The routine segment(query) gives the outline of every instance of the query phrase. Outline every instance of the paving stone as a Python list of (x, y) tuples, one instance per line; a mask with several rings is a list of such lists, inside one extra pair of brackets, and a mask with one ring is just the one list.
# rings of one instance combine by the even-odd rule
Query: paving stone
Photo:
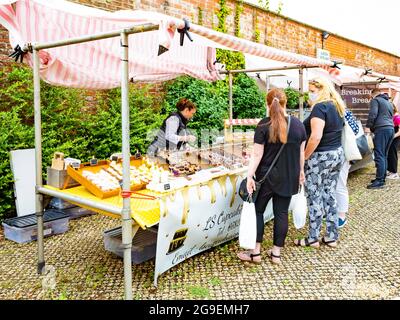
[[(245, 266), (234, 256), (239, 250), (237, 240), (196, 256), (171, 269), (159, 278), (159, 286), (157, 290), (152, 289), (154, 260), (133, 267), (133, 299), (258, 299), (265, 300), (287, 299), (292, 300), (305, 299), (309, 300), (322, 299), (400, 299), (400, 230), (399, 197), (400, 181), (390, 181), (384, 190), (368, 191), (366, 187), (375, 169), (371, 166), (349, 176), (350, 202), (349, 223), (341, 233), (340, 244), (337, 249), (323, 247), (319, 250), (310, 250), (294, 247), (293, 239), (307, 234), (306, 228), (299, 231), (290, 225), (287, 246), (283, 252), (281, 266), (272, 265), (264, 253), (270, 248), (263, 247), (263, 263), (259, 266)], [(118, 220), (102, 216), (92, 216), (70, 221), (70, 231), (65, 234), (45, 239), (46, 264), (56, 267), (56, 289), (47, 291), (42, 290), (42, 276), (38, 276), (36, 270), (37, 243), (18, 244), (5, 240), (0, 228), (0, 299), (123, 299), (123, 261), (104, 250), (102, 235), (104, 231), (121, 225)], [(272, 224), (268, 223), (265, 230), (265, 241), (270, 244), (272, 237)]]

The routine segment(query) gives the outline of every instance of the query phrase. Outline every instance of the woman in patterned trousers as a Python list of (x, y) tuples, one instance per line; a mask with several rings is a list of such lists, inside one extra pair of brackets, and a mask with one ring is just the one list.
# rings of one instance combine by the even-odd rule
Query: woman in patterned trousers
[(344, 151), (341, 142), (343, 128), (344, 124), (345, 104), (340, 96), (329, 81), (322, 79), (317, 79), (309, 82), (310, 98), (313, 104), (311, 115), (303, 122), (306, 128), (308, 139), (305, 154), (306, 161), (305, 166), (305, 173), (306, 177), (305, 188), (309, 209), (309, 234), (307, 238), (295, 241), (296, 246), (305, 246), (320, 247), (320, 234), (322, 226), (323, 218), (326, 217), (326, 230), (325, 237), (322, 238), (322, 242), (331, 247), (336, 247), (339, 238), (338, 225), (338, 214), (336, 196), (336, 188), (340, 172), (345, 160)]

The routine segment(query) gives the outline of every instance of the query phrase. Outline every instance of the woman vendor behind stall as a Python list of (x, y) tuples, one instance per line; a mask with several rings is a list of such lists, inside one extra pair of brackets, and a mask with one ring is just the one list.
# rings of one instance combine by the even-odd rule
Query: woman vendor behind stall
[(160, 151), (165, 150), (171, 151), (184, 150), (186, 146), (187, 142), (194, 142), (197, 138), (194, 136), (189, 134), (186, 127), (188, 122), (194, 115), (197, 109), (196, 105), (188, 99), (183, 98), (178, 101), (177, 106), (177, 111), (168, 116), (164, 121), (159, 130), (155, 138), (148, 148), (147, 155), (152, 156), (156, 156)]

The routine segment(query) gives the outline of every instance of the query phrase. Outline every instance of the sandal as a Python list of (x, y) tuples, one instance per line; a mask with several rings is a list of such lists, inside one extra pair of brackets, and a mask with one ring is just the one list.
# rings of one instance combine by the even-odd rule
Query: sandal
[[(281, 257), (279, 256), (274, 255), (272, 250), (269, 250), (268, 253), (267, 253), (270, 258), (272, 263), (275, 264), (280, 265), (281, 263)], [(279, 262), (274, 261), (274, 259), (279, 259)]]
[[(316, 240), (312, 242), (309, 242), (308, 238), (304, 238), (306, 239), (297, 240), (297, 238), (294, 242), (295, 245), (297, 246), (304, 247), (308, 247), (319, 248), (319, 242), (320, 241)], [(305, 245), (302, 245), (302, 240), (304, 240)], [(318, 242), (318, 246), (314, 246), (314, 244), (317, 244)]]
[(335, 240), (326, 241), (325, 238), (322, 238), (322, 243), (328, 246), (328, 247), (335, 248), (337, 247), (337, 241)]
[[(261, 257), (261, 253), (257, 254), (253, 254), (247, 251), (248, 252), (241, 252), (237, 254), (238, 258), (242, 261), (244, 262), (248, 262), (256, 264), (261, 264), (261, 259), (258, 261), (254, 260), (254, 258), (259, 257)], [(244, 255), (251, 259), (242, 258), (244, 257), (240, 255)]]

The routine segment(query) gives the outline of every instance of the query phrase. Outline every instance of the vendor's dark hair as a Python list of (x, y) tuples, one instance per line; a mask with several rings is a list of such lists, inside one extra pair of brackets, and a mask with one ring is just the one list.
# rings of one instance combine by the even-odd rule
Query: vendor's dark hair
[(189, 99), (183, 98), (179, 100), (176, 106), (178, 110), (178, 111), (184, 111), (187, 107), (189, 110), (190, 111), (194, 109), (197, 109), (197, 106), (192, 102)]
[(287, 98), (285, 92), (279, 89), (272, 89), (267, 96), (267, 102), (270, 109), (269, 135), (269, 143), (281, 143), (286, 144), (288, 139), (287, 134), (287, 122), (285, 116), (285, 111), (287, 102)]

